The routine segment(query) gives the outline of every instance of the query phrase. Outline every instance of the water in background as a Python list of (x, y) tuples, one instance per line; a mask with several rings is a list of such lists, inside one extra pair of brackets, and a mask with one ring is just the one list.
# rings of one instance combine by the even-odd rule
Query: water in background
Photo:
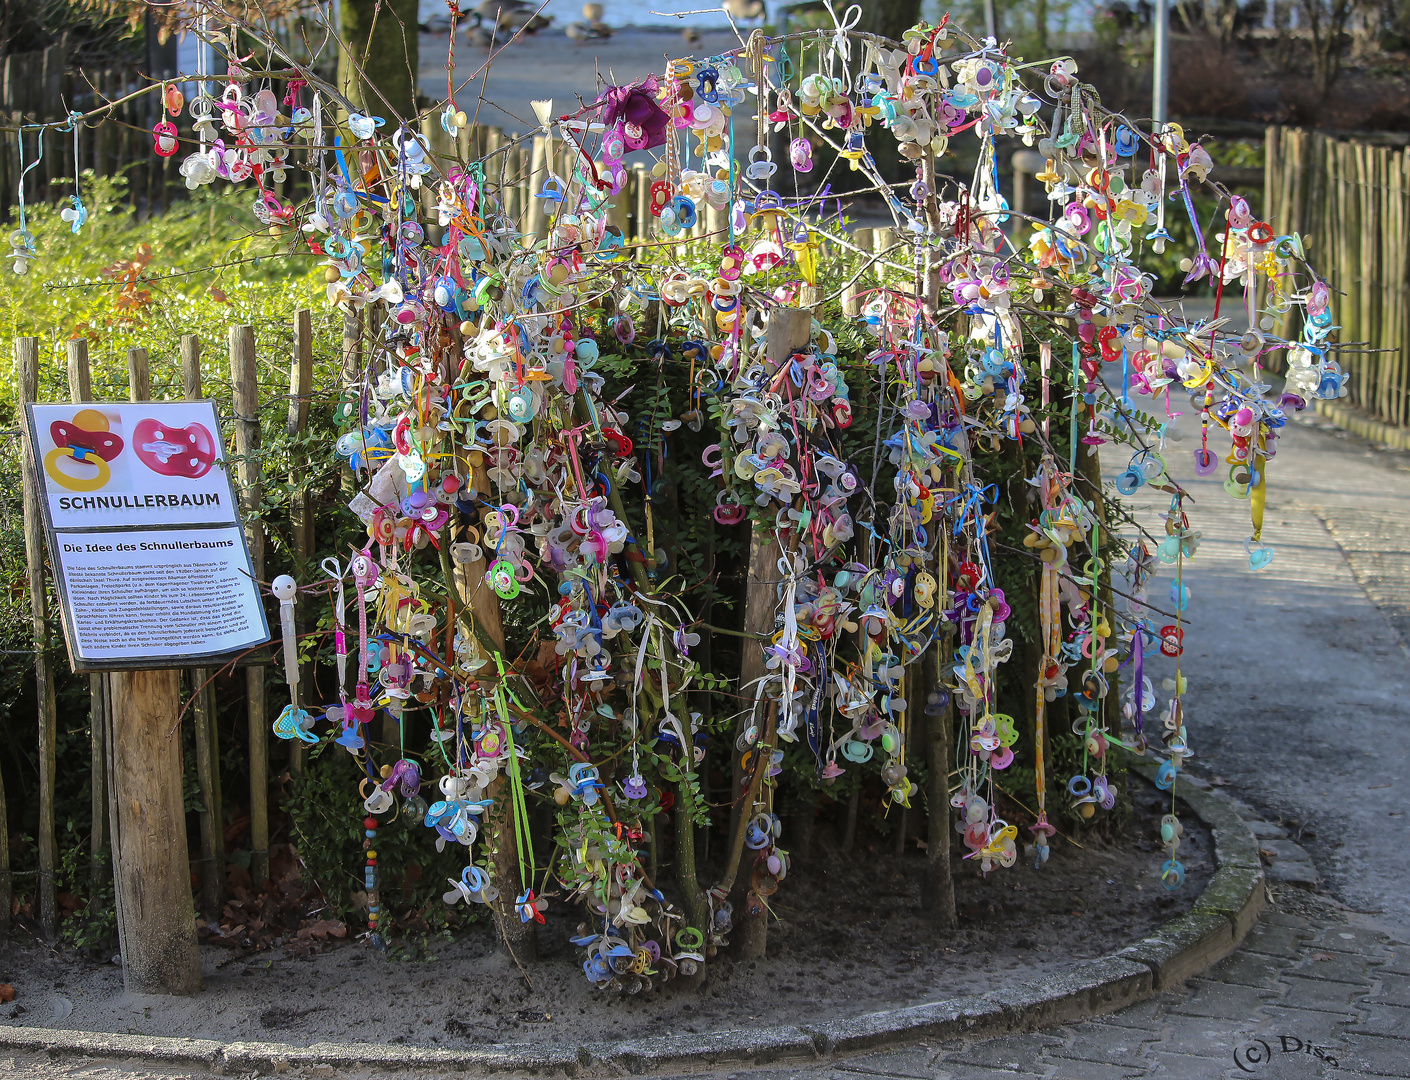
[[(687, 26), (728, 28), (728, 19), (718, 9), (718, 0), (658, 0), (601, 0), (604, 8), (603, 20), (612, 27), (635, 26), (670, 26), (680, 28)], [(569, 23), (582, 21), (582, 10), (585, 0), (549, 0), (542, 14), (553, 16), (552, 30), (562, 31)], [(444, 0), (420, 0), (420, 19), (423, 25), (433, 18), (445, 19), (448, 11)], [(692, 15), (680, 20), (651, 14), (653, 10), (660, 12), (693, 11), (707, 8), (713, 9), (709, 13)], [(461, 6), (468, 11), (478, 4), (467, 2)], [(542, 0), (529, 0), (531, 7), (536, 8)]]

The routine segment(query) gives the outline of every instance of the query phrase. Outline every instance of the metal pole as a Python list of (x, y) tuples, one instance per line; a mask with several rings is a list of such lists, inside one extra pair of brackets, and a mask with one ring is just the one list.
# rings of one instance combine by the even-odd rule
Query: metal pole
[(987, 36), (997, 41), (998, 33), (998, 24), (995, 0), (984, 0), (984, 12), (986, 31)]
[(1152, 116), (1158, 129), (1163, 127), (1168, 118), (1169, 74), (1169, 0), (1156, 0), (1154, 12), (1154, 44), (1153, 57)]

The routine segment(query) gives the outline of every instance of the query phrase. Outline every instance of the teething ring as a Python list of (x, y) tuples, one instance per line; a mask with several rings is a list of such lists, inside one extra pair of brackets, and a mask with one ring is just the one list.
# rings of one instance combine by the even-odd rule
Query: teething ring
[[(44, 461), (45, 472), (57, 483), (69, 490), (83, 492), (98, 490), (105, 486), (111, 478), (111, 468), (106, 460), (95, 453), (88, 453), (81, 457), (74, 453), (74, 447), (55, 447), (46, 454)], [(57, 466), (59, 459), (71, 459), (82, 464), (90, 464), (97, 468), (97, 476), (88, 478), (78, 477), (64, 471)]]

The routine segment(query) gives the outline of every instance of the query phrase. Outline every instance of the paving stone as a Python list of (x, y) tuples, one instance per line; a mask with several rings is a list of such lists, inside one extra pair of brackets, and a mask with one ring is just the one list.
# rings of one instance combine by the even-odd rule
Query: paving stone
[[(1223, 1074), (1227, 1077), (1256, 1077), (1260, 1080), (1316, 1080), (1321, 1077), (1335, 1077), (1346, 1076), (1331, 1061), (1340, 1062), (1346, 1048), (1335, 1051), (1324, 1050), (1330, 1058), (1320, 1058), (1304, 1050), (1295, 1052), (1291, 1049), (1297, 1047), (1302, 1043), (1293, 1036), (1286, 1044), (1291, 1050), (1285, 1053), (1281, 1050), (1282, 1042), (1276, 1037), (1263, 1039), (1261, 1043), (1252, 1041), (1236, 1049), (1234, 1067)], [(1266, 1057), (1265, 1046), (1272, 1051), (1271, 1057)]]
[(1389, 949), (1389, 956), (1381, 970), (1387, 972), (1410, 975), (1410, 946), (1399, 944), (1390, 944)]
[(1362, 984), (1380, 977), (1382, 968), (1379, 957), (1367, 957), (1359, 953), (1340, 952), (1308, 946), (1296, 962), (1286, 968), (1287, 973), (1350, 983)]
[(1271, 822), (1253, 819), (1244, 821), (1256, 839), (1282, 839), (1287, 838), (1288, 834), (1284, 828)]
[(1310, 944), (1313, 949), (1348, 952), (1381, 958), (1389, 958), (1388, 938), (1380, 932), (1344, 924), (1336, 924), (1320, 929)]
[(1147, 1075), (1147, 1069), (1143, 1067), (1130, 1067), (1083, 1061), (1064, 1060), (1049, 1063), (1055, 1066), (1054, 1070), (1049, 1074), (1050, 1080), (1129, 1080), (1133, 1077), (1141, 1077)]
[(1371, 974), (1377, 984), (1371, 993), (1357, 1000), (1379, 1001), (1410, 1007), (1410, 975), (1400, 974), (1378, 968), (1371, 968)]
[(1245, 950), (1276, 956), (1295, 956), (1310, 936), (1307, 930), (1268, 922), (1269, 916), (1266, 912), (1246, 938), (1243, 945)]
[(1146, 1052), (1148, 1048), (1141, 1038), (1141, 1033), (1134, 1029), (1111, 1028), (1104, 1030), (1096, 1030), (1094, 1025), (1085, 1025), (1067, 1046), (1051, 1050), (1048, 1056), (1050, 1060), (1071, 1059), (1144, 1069), (1148, 1061)]
[(1283, 979), (1287, 989), (1278, 1003), (1296, 1008), (1319, 1010), (1331, 1012), (1349, 1012), (1353, 1008), (1352, 999), (1368, 993), (1370, 988), (1369, 982), (1355, 984), (1318, 978), (1286, 972)]
[(1087, 1024), (1094, 1025), (1135, 1028), (1141, 1030), (1154, 1030), (1164, 1023), (1164, 1019), (1169, 1009), (1176, 1003), (1184, 998), (1184, 994), (1174, 995), (1161, 994), (1116, 1012), (1092, 1020)]
[(1268, 839), (1259, 841), (1260, 853), (1267, 859), (1281, 861), (1311, 861), (1311, 857), (1308, 851), (1293, 840), (1287, 839)]
[(1268, 880), (1272, 882), (1297, 886), (1314, 890), (1321, 881), (1312, 861), (1276, 859), (1268, 868), (1266, 872)]
[(1207, 978), (1213, 981), (1272, 989), (1277, 981), (1282, 965), (1277, 959), (1243, 949), (1211, 968)]
[(835, 1066), (841, 1071), (870, 1075), (927, 1078), (933, 1075), (932, 1065), (937, 1055), (935, 1050), (927, 1049), (907, 1048), (868, 1054), (845, 1059)]
[(1164, 1038), (1147, 1048), (1152, 1061), (1160, 1061), (1168, 1054), (1185, 1055), (1208, 1058), (1229, 1055), (1249, 1031), (1262, 1023), (1261, 1019), (1237, 1021), (1190, 1017), (1181, 1022), (1173, 1020)]
[(1259, 1030), (1290, 1034), (1308, 1040), (1320, 1040), (1324, 1042), (1338, 1038), (1347, 1030), (1349, 1025), (1356, 1023), (1358, 1014), (1351, 1012), (1333, 1012), (1309, 1009), (1291, 1008), (1278, 1005), (1268, 1005), (1263, 1011), (1265, 1019), (1258, 1024)]
[(1276, 909), (1271, 909), (1259, 920), (1263, 926), (1279, 926), (1307, 932), (1310, 937), (1319, 927), (1310, 922), (1306, 917), (1296, 915)]
[[(718, 1072), (705, 1075), (706, 1080), (819, 1080), (823, 1077), (827, 1077), (831, 1080), (831, 1073), (802, 1066), (744, 1071)], [(652, 1080), (701, 1080), (701, 1074), (682, 1073), (668, 1074), (663, 1078), (656, 1073)], [(856, 1080), (849, 1077), (840, 1077), (836, 1080)]]
[(1372, 1034), (1385, 1037), (1410, 1038), (1410, 1009), (1394, 1005), (1362, 1000), (1357, 1006), (1362, 1018), (1347, 1030), (1349, 1034)]
[(1226, 1076), (1228, 1070), (1233, 1070), (1231, 1049), (1227, 1057), (1222, 1061), (1204, 1056), (1196, 1056), (1177, 1053), (1161, 1054), (1155, 1058), (1151, 1070), (1145, 1075), (1152, 1080), (1212, 1080)]
[(1348, 1034), (1345, 1039), (1349, 1048), (1344, 1059), (1339, 1057), (1338, 1062), (1344, 1071), (1353, 1075), (1362, 1075), (1369, 1073), (1391, 1077), (1410, 1077), (1410, 1043), (1402, 1039)]
[(1023, 1034), (975, 1042), (959, 1049), (944, 1051), (941, 1060), (935, 1063), (934, 1069), (947, 1069), (957, 1063), (1043, 1075), (1047, 1068), (1043, 1061), (1044, 1052), (1062, 1047), (1065, 1040), (1049, 1032), (1032, 1032)]
[(1259, 1017), (1259, 1009), (1272, 1000), (1277, 1000), (1275, 992), (1255, 987), (1200, 979), (1191, 981), (1192, 992), (1188, 998), (1171, 1010), (1172, 1023), (1179, 1016), (1210, 1017), (1249, 1022)]
[(953, 1062), (946, 1062), (936, 1066), (935, 1080), (1014, 1080), (1015, 1077), (1025, 1075), (1008, 1070), (979, 1065), (970, 1065)]

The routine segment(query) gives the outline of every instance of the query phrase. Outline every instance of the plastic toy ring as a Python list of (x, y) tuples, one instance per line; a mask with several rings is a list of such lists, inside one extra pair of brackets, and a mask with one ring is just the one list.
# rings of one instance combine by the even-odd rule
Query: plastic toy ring
[[(69, 490), (83, 492), (98, 490), (106, 486), (111, 477), (111, 466), (97, 453), (81, 451), (69, 446), (54, 448), (47, 453), (44, 460), (45, 471), (52, 480)], [(90, 477), (75, 476), (58, 467), (60, 459), (70, 459), (83, 465), (90, 465), (97, 469), (96, 474)]]

